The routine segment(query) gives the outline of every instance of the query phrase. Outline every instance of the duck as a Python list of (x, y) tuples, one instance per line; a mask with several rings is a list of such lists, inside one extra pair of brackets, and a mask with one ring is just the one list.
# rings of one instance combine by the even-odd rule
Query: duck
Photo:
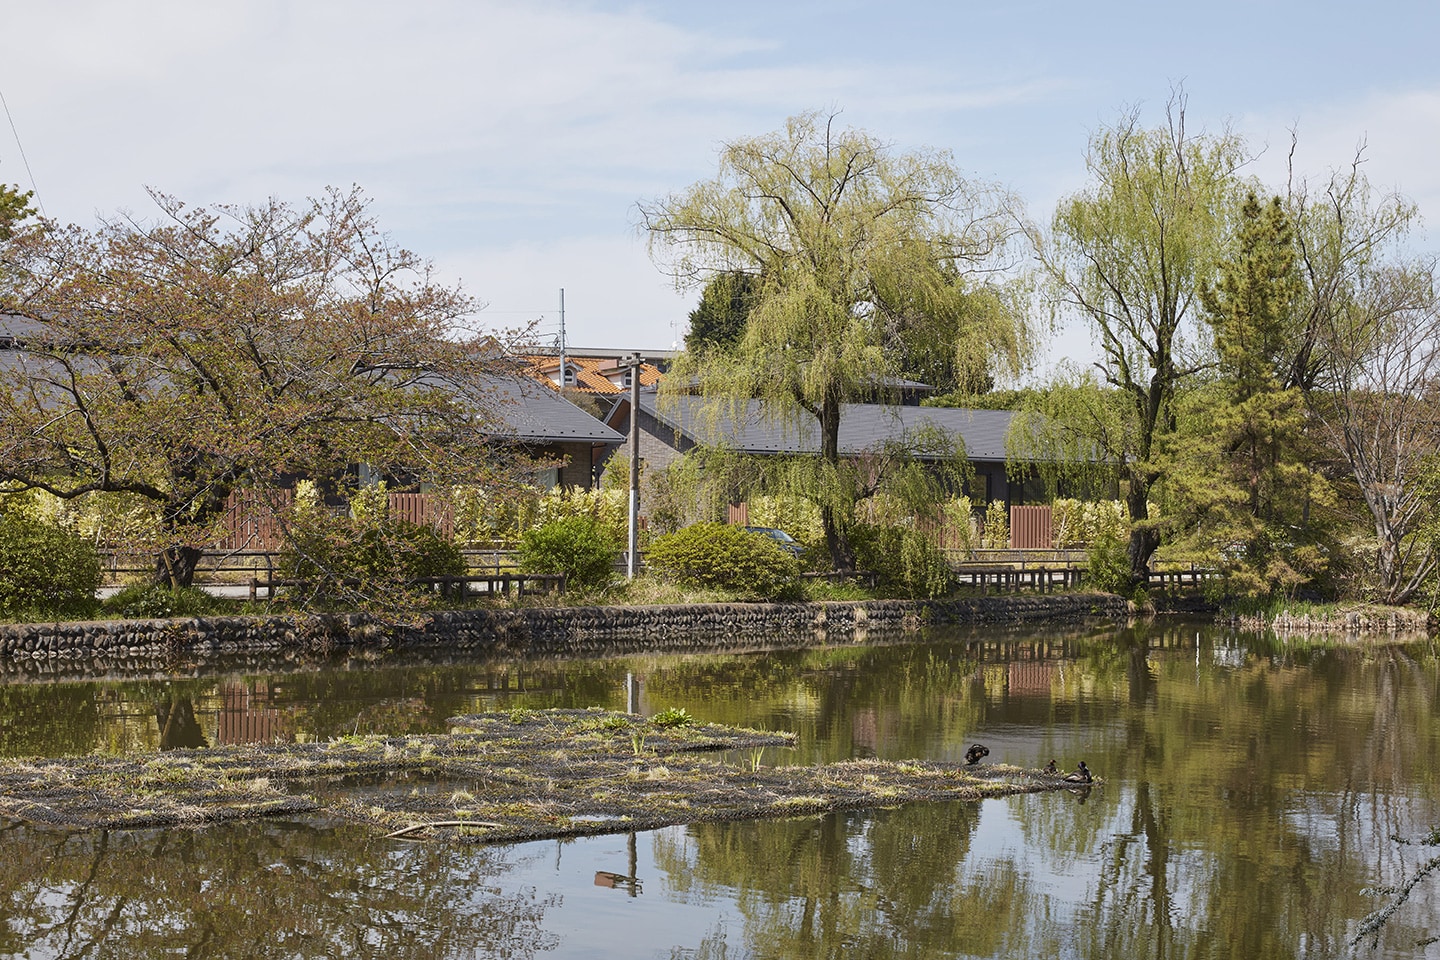
[(1051, 759), (1044, 768), (1044, 772), (1050, 775), (1055, 775), (1057, 772), (1057, 762), (1055, 759)]
[(1077, 770), (1068, 774), (1063, 778), (1065, 782), (1074, 783), (1090, 783), (1094, 780), (1091, 772), (1083, 760), (1078, 763)]
[(988, 748), (981, 744), (976, 743), (971, 745), (965, 754), (965, 760), (968, 765), (976, 765), (983, 757), (988, 756), (990, 752)]

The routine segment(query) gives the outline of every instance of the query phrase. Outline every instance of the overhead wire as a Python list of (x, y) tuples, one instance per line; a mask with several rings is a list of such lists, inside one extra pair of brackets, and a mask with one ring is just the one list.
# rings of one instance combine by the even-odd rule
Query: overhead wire
[(32, 171), (26, 155), (10, 110), (2, 90), (0, 90), (0, 104), (3, 108), (17, 146), (18, 152), (30, 181), (31, 190), (42, 216), (47, 215)]

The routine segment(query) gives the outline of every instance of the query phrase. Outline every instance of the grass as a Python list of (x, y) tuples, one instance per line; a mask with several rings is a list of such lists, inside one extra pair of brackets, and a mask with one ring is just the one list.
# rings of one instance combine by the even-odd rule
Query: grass
[[(1001, 765), (970, 767), (915, 761), (858, 760), (818, 766), (762, 766), (757, 759), (765, 749), (790, 747), (794, 735), (704, 724), (662, 725), (643, 718), (595, 710), (545, 710), (452, 717), (452, 734), (397, 737), (347, 737), (323, 743), (263, 745), (174, 752), (139, 758), (87, 757), (0, 761), (0, 815), (32, 822), (95, 829), (197, 825), (225, 820), (311, 813), (348, 819), (411, 838), (441, 836), (472, 841), (497, 842), (615, 832), (702, 821), (784, 817), (927, 800), (951, 800), (1065, 788), (1058, 777)], [(740, 767), (715, 756), (726, 750), (750, 750), (755, 761)]]

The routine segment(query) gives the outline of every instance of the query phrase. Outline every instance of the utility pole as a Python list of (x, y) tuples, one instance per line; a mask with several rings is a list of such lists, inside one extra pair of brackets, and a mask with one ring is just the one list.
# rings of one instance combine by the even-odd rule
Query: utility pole
[(644, 358), (637, 352), (628, 355), (621, 360), (621, 365), (630, 371), (630, 400), (629, 445), (630, 450), (627, 569), (627, 580), (633, 580), (637, 569), (638, 543), (639, 469), (639, 429), (638, 424), (639, 410), (640, 374)]
[(566, 344), (565, 321), (564, 288), (560, 288), (559, 295), (559, 385), (562, 390), (566, 385)]

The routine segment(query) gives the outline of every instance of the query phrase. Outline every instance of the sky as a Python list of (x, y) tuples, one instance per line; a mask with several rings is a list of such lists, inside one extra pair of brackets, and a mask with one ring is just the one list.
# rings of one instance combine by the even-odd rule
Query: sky
[[(34, 189), (47, 217), (89, 226), (120, 211), (152, 216), (147, 186), (194, 204), (302, 201), (331, 187), (362, 187), (382, 228), (484, 304), (479, 323), (505, 329), (536, 322), (540, 337), (558, 335), (560, 291), (564, 290), (566, 341), (572, 348), (665, 349), (682, 340), (699, 290), (678, 290), (648, 255), (635, 207), (714, 176), (722, 143), (778, 130), (791, 115), (820, 109), (905, 151), (944, 149), (967, 176), (1014, 190), (1043, 225), (1061, 198), (1085, 186), (1085, 145), (1093, 131), (1136, 109), (1147, 126), (1162, 123), (1173, 90), (1184, 88), (1188, 128), (1242, 133), (1263, 181), (1283, 187), (1294, 131), (1297, 172), (1316, 179), (1350, 163), (1361, 146), (1372, 183), (1404, 193), (1440, 217), (1440, 4), (1421, 2), (1214, 2), (1188, 5), (1129, 2), (809, 2), (643, 3), (481, 0), (51, 0), (6, 4), (0, 74), (0, 181)], [(1045, 361), (1086, 355), (1085, 329), (1074, 323), (1050, 340)]]

